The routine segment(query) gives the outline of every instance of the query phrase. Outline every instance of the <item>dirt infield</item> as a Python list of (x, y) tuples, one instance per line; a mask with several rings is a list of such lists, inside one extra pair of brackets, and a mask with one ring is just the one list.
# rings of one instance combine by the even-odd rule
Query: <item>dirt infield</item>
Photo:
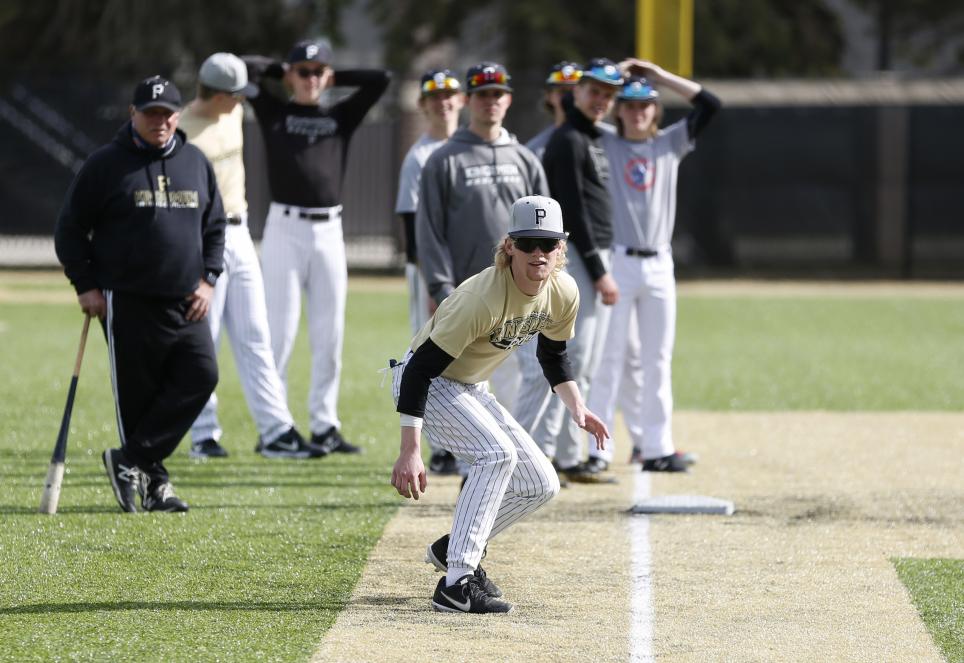
[(626, 465), (617, 466), (618, 486), (568, 487), (551, 505), (493, 541), (485, 567), (517, 608), (510, 615), (480, 616), (434, 614), (428, 601), (439, 575), (421, 562), (425, 545), (448, 529), (458, 482), (433, 478), (426, 501), (405, 505), (387, 527), (347, 608), (317, 648), (314, 661), (462, 660), (481, 661), (629, 661), (631, 639), (652, 636), (652, 652), (659, 661), (942, 661), (893, 569), (890, 557), (964, 557), (964, 414), (677, 413), (676, 430), (680, 446), (700, 452), (701, 461), (689, 476), (653, 476), (652, 494), (705, 494), (734, 500), (738, 511), (732, 516), (652, 516), (648, 521), (654, 618), (646, 634), (631, 627), (630, 604), (636, 585), (631, 573), (630, 523), (647, 517), (629, 515), (636, 472)]

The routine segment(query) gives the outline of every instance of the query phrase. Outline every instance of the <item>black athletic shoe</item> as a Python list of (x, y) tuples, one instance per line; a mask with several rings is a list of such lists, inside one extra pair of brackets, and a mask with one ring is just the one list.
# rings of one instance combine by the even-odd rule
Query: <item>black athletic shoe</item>
[[(433, 565), (438, 571), (447, 572), (447, 550), (449, 542), (449, 535), (446, 534), (427, 547), (425, 562)], [(494, 598), (502, 597), (503, 591), (492, 581), (489, 578), (480, 564), (476, 569), (473, 574), (485, 592)], [(486, 556), (487, 548), (483, 553), (483, 558)]]
[(660, 458), (643, 460), (642, 471), (651, 472), (689, 472), (689, 466), (682, 455), (677, 452)]
[(189, 454), (192, 458), (213, 458), (228, 457), (228, 452), (218, 442), (213, 439), (206, 439), (199, 441), (193, 442)]
[(122, 449), (110, 449), (103, 452), (102, 456), (104, 465), (116, 499), (121, 508), (125, 512), (133, 513), (137, 512), (135, 500), (135, 494), (139, 484), (140, 472), (137, 467), (127, 461)]
[(432, 473), (440, 475), (457, 475), (459, 472), (457, 458), (451, 453), (444, 450), (432, 452), (430, 459), (429, 469)]
[(260, 443), (257, 449), (258, 453), (268, 458), (293, 458), (300, 459), (324, 457), (328, 452), (314, 444), (307, 442), (296, 429), (293, 427), (269, 444)]
[(567, 478), (562, 474), (560, 469), (554, 459), (550, 459), (552, 466), (556, 473), (560, 484), (560, 488), (569, 488), (569, 482)]
[(320, 434), (313, 434), (310, 442), (324, 450), (326, 454), (333, 453), (359, 454), (363, 453), (363, 449), (351, 444), (344, 439), (336, 428), (333, 427), (324, 433)]
[(432, 605), (435, 610), (441, 612), (459, 612), (480, 614), (489, 613), (506, 613), (512, 611), (512, 606), (507, 602), (492, 596), (485, 591), (476, 577), (472, 575), (465, 575), (452, 587), (446, 587), (446, 577), (440, 578), (433, 596)]
[(584, 464), (587, 469), (594, 472), (606, 472), (609, 468), (609, 463), (603, 459), (596, 457), (590, 457)]
[(138, 491), (141, 497), (141, 503), (144, 510), (151, 512), (187, 512), (189, 507), (187, 503), (175, 495), (172, 484), (168, 481), (158, 481), (141, 471), (141, 478), (138, 484)]
[(594, 465), (587, 463), (580, 463), (576, 465), (568, 468), (559, 468), (558, 473), (572, 483), (595, 484), (610, 484), (617, 483), (616, 478), (602, 472)]

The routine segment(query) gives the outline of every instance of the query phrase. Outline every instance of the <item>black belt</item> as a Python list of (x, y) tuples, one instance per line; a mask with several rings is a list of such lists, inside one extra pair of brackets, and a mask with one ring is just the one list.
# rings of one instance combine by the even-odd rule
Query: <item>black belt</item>
[(626, 255), (633, 256), (641, 257), (645, 258), (654, 257), (658, 255), (658, 251), (654, 250), (644, 249), (640, 249), (629, 247), (625, 249)]
[(292, 208), (285, 208), (284, 213), (285, 216), (296, 216), (301, 219), (313, 222), (324, 222), (336, 217), (338, 213), (327, 212), (312, 212), (312, 213), (300, 211), (296, 213)]
[(230, 213), (226, 215), (226, 220), (229, 225), (242, 225), (244, 221), (243, 215)]

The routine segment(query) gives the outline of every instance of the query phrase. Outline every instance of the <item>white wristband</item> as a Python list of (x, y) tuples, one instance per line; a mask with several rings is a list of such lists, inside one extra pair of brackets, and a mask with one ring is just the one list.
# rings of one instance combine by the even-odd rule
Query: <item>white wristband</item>
[(402, 427), (422, 428), (423, 419), (422, 418), (402, 413), (400, 413), (400, 423)]

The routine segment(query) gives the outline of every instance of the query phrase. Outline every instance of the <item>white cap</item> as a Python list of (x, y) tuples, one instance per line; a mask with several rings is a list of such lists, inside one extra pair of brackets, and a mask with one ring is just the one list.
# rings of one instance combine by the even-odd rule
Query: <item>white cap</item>
[(219, 52), (211, 55), (201, 64), (198, 79), (202, 85), (215, 90), (232, 94), (241, 94), (247, 97), (257, 96), (258, 88), (248, 82), (247, 67), (241, 59), (230, 53)]
[(563, 229), (562, 215), (560, 205), (554, 199), (543, 196), (528, 196), (519, 199), (513, 203), (511, 210), (511, 217), (508, 234), (511, 237), (542, 237), (562, 239), (567, 239), (568, 235)]

